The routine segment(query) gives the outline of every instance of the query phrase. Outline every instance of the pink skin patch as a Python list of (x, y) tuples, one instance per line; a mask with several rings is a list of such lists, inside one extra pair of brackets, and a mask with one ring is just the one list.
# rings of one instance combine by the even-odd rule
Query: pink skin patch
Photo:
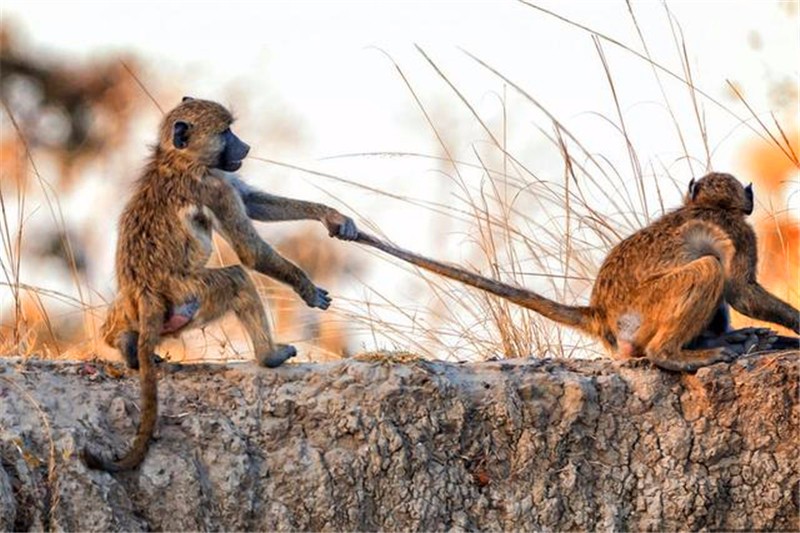
[(171, 315), (169, 319), (165, 321), (162, 327), (161, 334), (164, 335), (174, 333), (186, 326), (190, 322), (192, 317), (189, 317), (181, 315)]
[(634, 342), (638, 333), (642, 323), (641, 318), (637, 313), (626, 313), (619, 318), (617, 322), (618, 331), (617, 332), (617, 355), (619, 359), (629, 359), (639, 357), (643, 355)]
[(632, 343), (625, 341), (618, 341), (617, 348), (617, 354), (619, 359), (629, 359), (633, 358), (637, 356), (637, 351)]
[(197, 299), (193, 298), (182, 304), (173, 307), (168, 310), (165, 317), (161, 332), (162, 335), (172, 334), (183, 328), (192, 321), (199, 309), (199, 303)]

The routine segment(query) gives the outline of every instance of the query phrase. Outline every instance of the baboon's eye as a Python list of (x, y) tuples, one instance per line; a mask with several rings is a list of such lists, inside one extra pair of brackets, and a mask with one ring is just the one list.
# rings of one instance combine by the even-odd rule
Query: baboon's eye
[(176, 148), (181, 149), (185, 148), (188, 144), (189, 140), (189, 131), (190, 127), (189, 124), (183, 121), (175, 121), (173, 128), (173, 143)]

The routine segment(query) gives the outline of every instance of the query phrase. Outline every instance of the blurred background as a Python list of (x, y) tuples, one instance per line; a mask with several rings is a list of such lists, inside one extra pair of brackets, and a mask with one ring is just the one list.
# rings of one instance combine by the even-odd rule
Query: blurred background
[[(771, 291), (798, 306), (798, 215), (800, 183), (798, 112), (799, 2), (476, 2), (48, 2), (4, 0), (0, 8), (0, 236), (0, 351), (63, 358), (118, 357), (99, 340), (98, 329), (115, 289), (113, 262), (117, 218), (146, 157), (162, 115), (185, 95), (221, 101), (237, 114), (236, 132), (254, 148), (239, 174), (270, 193), (326, 203), (355, 218), (358, 224), (406, 248), (531, 288), (566, 303), (585, 303), (603, 257), (620, 239), (679, 203), (689, 180), (714, 168), (754, 183), (758, 205), (752, 219), (760, 238), (761, 279)], [(366, 351), (403, 351), (452, 361), (525, 356), (596, 356), (601, 350), (594, 343), (514, 306), (417, 270), (358, 245), (331, 240), (319, 222), (258, 224), (262, 236), (334, 294), (334, 305), (326, 312), (308, 309), (292, 292), (262, 276), (256, 278), (281, 342), (297, 343), (303, 360), (330, 360)], [(249, 344), (234, 319), (165, 343), (162, 353), (180, 361), (249, 359)], [(213, 264), (236, 262), (234, 254), (219, 241)]]

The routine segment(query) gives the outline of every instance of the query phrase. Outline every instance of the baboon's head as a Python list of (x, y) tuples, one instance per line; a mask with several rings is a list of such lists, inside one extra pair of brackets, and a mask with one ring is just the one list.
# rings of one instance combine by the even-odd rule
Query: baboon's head
[(182, 103), (168, 113), (161, 127), (160, 145), (162, 149), (168, 151), (177, 151), (206, 166), (232, 172), (238, 170), (249, 151), (249, 146), (238, 138), (230, 129), (234, 119), (232, 115), (224, 106), (212, 101), (184, 97)]
[(739, 212), (748, 215), (752, 213), (754, 206), (754, 199), (752, 185), (743, 186), (733, 175), (722, 173), (710, 173), (697, 180), (691, 180), (684, 202), (686, 206), (704, 206)]

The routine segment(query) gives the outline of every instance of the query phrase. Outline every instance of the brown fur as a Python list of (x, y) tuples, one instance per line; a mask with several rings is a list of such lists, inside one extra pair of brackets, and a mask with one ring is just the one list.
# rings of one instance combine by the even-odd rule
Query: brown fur
[(734, 354), (725, 346), (686, 350), (686, 345), (701, 335), (711, 323), (721, 306), (731, 305), (737, 310), (751, 317), (779, 324), (799, 333), (798, 311), (765, 290), (756, 281), (757, 250), (755, 233), (745, 219), (752, 209), (752, 200), (738, 181), (728, 174), (712, 173), (693, 183), (682, 207), (668, 214), (624, 240), (609, 253), (600, 270), (588, 306), (566, 306), (527, 290), (507, 285), (400, 249), (361, 232), (357, 240), (375, 247), (428, 270), (495, 294), (599, 339), (613, 356), (619, 358), (644, 357), (663, 368), (671, 370), (688, 370), (731, 358)]
[[(134, 444), (128, 454), (118, 462), (107, 462), (85, 449), (84, 456), (89, 466), (114, 471), (135, 468), (145, 456), (157, 420), (157, 390), (152, 358), (165, 324), (165, 316), (174, 303), (196, 299), (200, 305), (189, 326), (198, 328), (232, 310), (242, 322), (251, 338), (258, 361), (265, 366), (276, 366), (295, 353), (292, 347), (273, 344), (266, 315), (252, 280), (241, 265), (210, 269), (205, 266), (211, 252), (211, 231), (214, 224), (231, 244), (244, 264), (292, 286), (309, 304), (318, 306), (319, 290), (303, 271), (273, 251), (257, 234), (246, 214), (244, 205), (233, 184), (223, 174), (212, 170), (225, 143), (221, 135), (234, 120), (225, 108), (213, 102), (189, 99), (167, 114), (161, 127), (159, 142), (120, 219), (116, 266), (119, 295), (104, 327), (106, 338), (115, 345), (125, 333), (138, 332), (137, 359), (141, 377), (141, 421)], [(179, 149), (172, 146), (173, 126), (177, 120), (190, 124), (188, 146)]]

